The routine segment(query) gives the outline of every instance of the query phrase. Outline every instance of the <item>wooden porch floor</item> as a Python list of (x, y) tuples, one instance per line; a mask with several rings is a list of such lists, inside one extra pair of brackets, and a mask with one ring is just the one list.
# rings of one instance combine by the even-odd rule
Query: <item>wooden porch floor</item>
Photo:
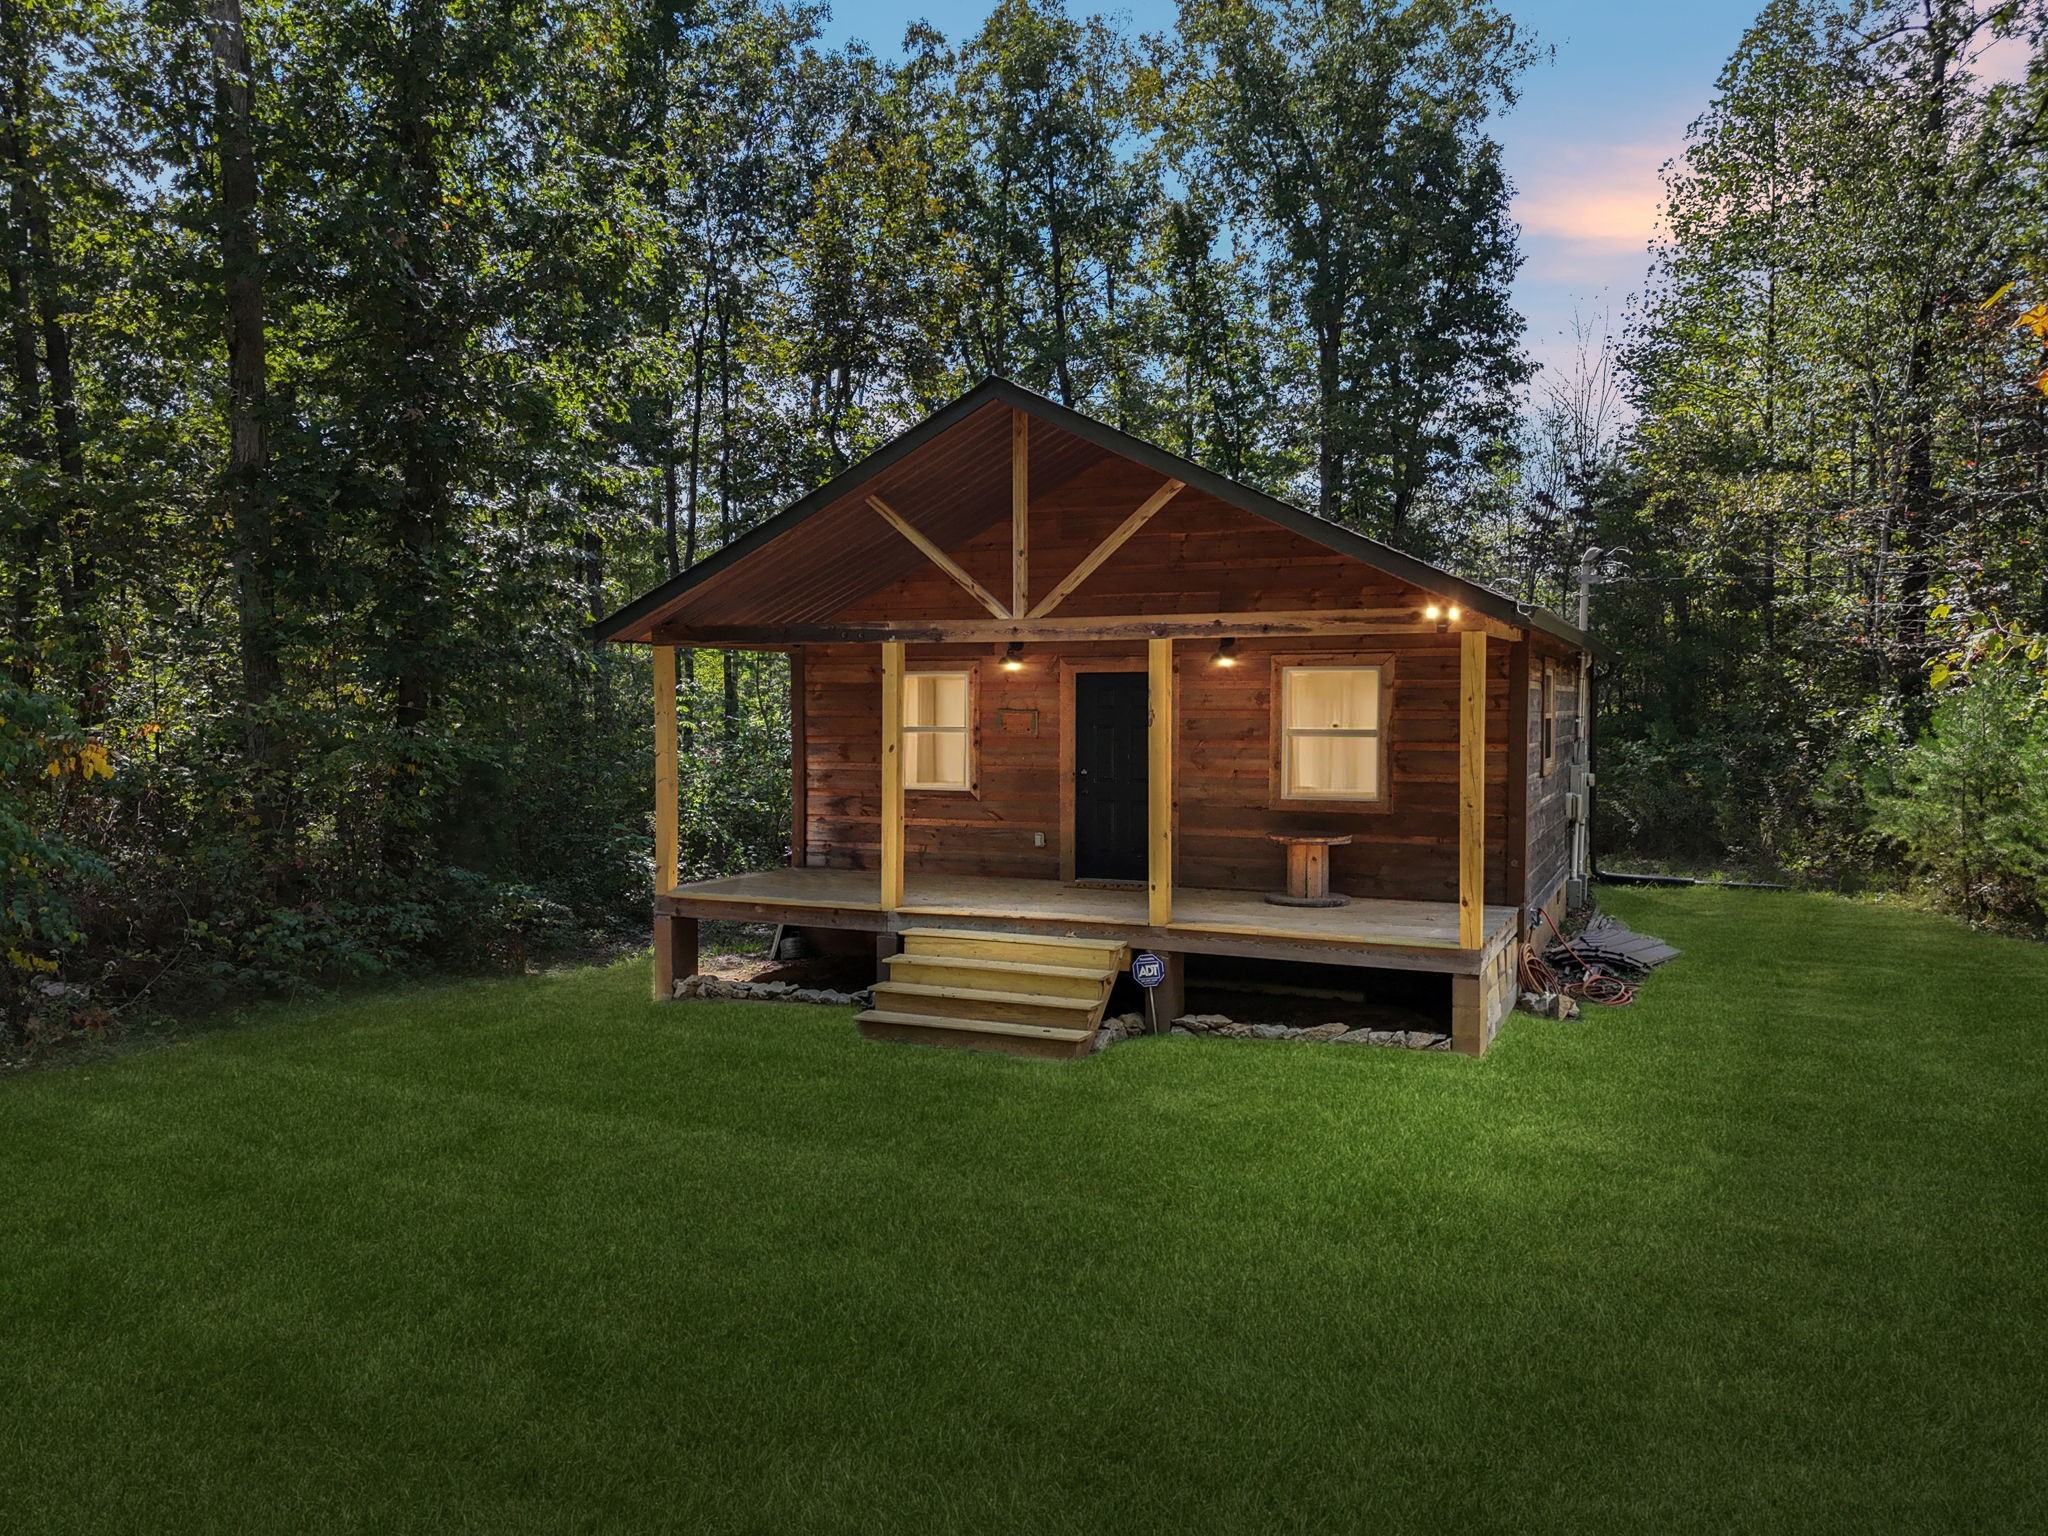
[(1109, 937), (1162, 948), (1219, 953), (1266, 954), (1468, 973), (1513, 937), (1516, 909), (1493, 905), (1485, 909), (1486, 943), (1477, 953), (1459, 949), (1456, 904), (1356, 898), (1341, 908), (1292, 908), (1266, 903), (1257, 892), (1193, 888), (1176, 890), (1173, 923), (1161, 929), (1148, 925), (1145, 891), (979, 876), (908, 874), (903, 907), (891, 915), (881, 910), (879, 876), (873, 872), (810, 868), (784, 868), (682, 885), (657, 900), (657, 910), (681, 915), (889, 932), (944, 919), (948, 926), (1050, 932), (1080, 937)]

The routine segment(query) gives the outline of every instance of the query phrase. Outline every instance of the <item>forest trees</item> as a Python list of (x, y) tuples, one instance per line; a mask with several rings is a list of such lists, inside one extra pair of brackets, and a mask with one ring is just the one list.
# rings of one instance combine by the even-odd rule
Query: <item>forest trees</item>
[(1302, 371), (1315, 379), (1315, 495), (1320, 515), (1403, 545), (1427, 540), (1411, 520), (1419, 497), (1514, 430), (1518, 388), (1529, 374), (1508, 289), (1519, 260), (1497, 145), (1485, 134), (1489, 115), (1514, 101), (1517, 78), (1536, 54), (1505, 13), (1477, 0), (1411, 6), (1388, 0), (1270, 0), (1249, 4), (1189, 0), (1182, 14), (1191, 57), (1193, 161), (1232, 189), (1240, 209), (1278, 249), (1269, 272), (1311, 354)]
[[(1626, 655), (1608, 696), (1605, 838), (1683, 858), (1727, 857), (1834, 878), (1868, 878), (1882, 863), (1871, 827), (1905, 741), (1927, 723), (1929, 663), (1947, 642), (1928, 627), (1943, 607), (2048, 628), (2048, 516), (2043, 516), (2048, 404), (2034, 382), (2039, 350), (2014, 322), (2039, 298), (2048, 233), (2039, 196), (2048, 83), (2040, 69), (2041, 8), (1930, 0), (1873, 8), (1772, 0), (1744, 39), (1668, 181), (1670, 233), (1622, 358), (1637, 418), (1622, 471), (1609, 483), (1599, 539), (1635, 550), (1630, 579), (1609, 589), (1610, 637)], [(1985, 51), (2001, 38), (2035, 53), (2031, 74), (1987, 77)]]
[[(1133, 38), (1056, 0), (1004, 0), (961, 37), (913, 27), (897, 57), (821, 41), (819, 9), (793, 0), (511, 0), (0, 0), (0, 638), (9, 694), (0, 727), (11, 983), (63, 966), (114, 997), (503, 958), (636, 919), (648, 876), (645, 661), (589, 642), (592, 617), (733, 539), (991, 370), (1426, 556), (1484, 563), (1466, 533), (1550, 470), (1513, 462), (1525, 362), (1508, 290), (1518, 256), (1491, 115), (1510, 102), (1536, 45), (1491, 0), (1187, 0), (1171, 37)], [(1553, 602), (1573, 538), (1639, 550), (1631, 580), (1612, 588), (1607, 830), (1648, 850), (1807, 861), (1869, 855), (1872, 795), (1839, 788), (1911, 735), (1937, 599), (2043, 626), (2041, 341), (2015, 322), (2048, 313), (2040, 189), (2042, 78), (1987, 86), (1975, 62), (1992, 36), (2038, 40), (2035, 0), (1985, 13), (1953, 0), (1869, 13), (1772, 0), (1672, 182), (1671, 237), (1624, 354), (1634, 430), (1570, 452), (1569, 516), (1514, 533), (1528, 595)], [(786, 834), (786, 678), (776, 658), (700, 652), (683, 667), (685, 867), (697, 874), (779, 859)]]

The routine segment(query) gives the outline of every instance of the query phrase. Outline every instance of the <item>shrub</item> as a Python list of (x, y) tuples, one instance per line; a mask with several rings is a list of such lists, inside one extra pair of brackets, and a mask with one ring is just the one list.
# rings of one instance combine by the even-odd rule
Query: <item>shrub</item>
[(0, 1037), (25, 1035), (32, 1003), (40, 988), (60, 967), (61, 957), (82, 938), (71, 900), (77, 886), (105, 874), (105, 865), (50, 828), (45, 813), (58, 796), (81, 791), (113, 773), (107, 749), (78, 730), (65, 706), (54, 697), (0, 679)]
[(1899, 764), (1897, 792), (1874, 797), (1874, 829), (1900, 842), (1915, 865), (1927, 873), (1944, 905), (1979, 918), (2005, 917), (2039, 924), (2048, 901), (2048, 714), (2025, 648), (1978, 660), (1966, 673), (1940, 669), (1946, 687), (1923, 735), (1906, 750)]

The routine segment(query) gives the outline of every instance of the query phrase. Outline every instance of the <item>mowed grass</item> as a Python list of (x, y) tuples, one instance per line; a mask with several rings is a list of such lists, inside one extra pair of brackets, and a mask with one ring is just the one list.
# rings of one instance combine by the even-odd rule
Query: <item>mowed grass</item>
[(843, 1011), (647, 1003), (645, 964), (338, 1004), (112, 1063), (0, 1081), (0, 1531), (1705, 1531), (2040, 1530), (2048, 1520), (2048, 1201), (2043, 1201), (2048, 951), (1911, 914), (1813, 897), (1701, 891), (1607, 894), (1609, 908), (1687, 949), (1633, 1007), (1570, 1024), (1519, 1018), (1483, 1063), (1442, 1054), (1183, 1039), (1140, 1041), (1073, 1065), (861, 1044)]

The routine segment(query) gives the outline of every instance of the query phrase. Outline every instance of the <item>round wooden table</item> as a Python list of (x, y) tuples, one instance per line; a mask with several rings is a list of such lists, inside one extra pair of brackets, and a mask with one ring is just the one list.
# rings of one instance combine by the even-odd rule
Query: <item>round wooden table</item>
[(1302, 907), (1334, 907), (1348, 904), (1348, 896), (1332, 893), (1329, 888), (1329, 848), (1352, 843), (1352, 834), (1271, 833), (1269, 839), (1285, 846), (1287, 851), (1287, 884), (1285, 892), (1267, 893), (1263, 899), (1272, 904)]

